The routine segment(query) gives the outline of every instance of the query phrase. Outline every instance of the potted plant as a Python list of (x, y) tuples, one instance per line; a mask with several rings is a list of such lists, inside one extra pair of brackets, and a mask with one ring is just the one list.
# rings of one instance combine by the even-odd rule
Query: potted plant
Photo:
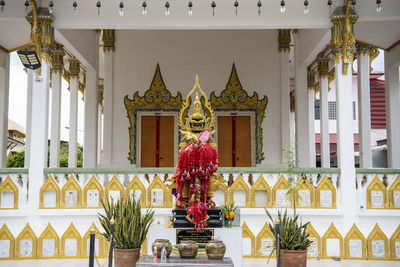
[[(298, 215), (293, 216), (287, 216), (287, 209), (282, 217), (280, 210), (278, 213), (277, 222), (274, 221), (270, 213), (265, 209), (266, 212), (270, 220), (269, 227), (274, 236), (277, 236), (277, 224), (279, 224), (279, 244), (281, 267), (305, 267), (307, 262), (307, 248), (311, 245), (312, 241), (308, 239), (309, 234), (305, 231), (309, 223), (302, 224), (298, 219)], [(273, 251), (272, 249), (271, 255), (276, 249), (276, 242)]]
[(114, 233), (113, 238), (114, 260), (116, 267), (122, 267), (135, 266), (140, 256), (140, 250), (143, 243), (146, 238), (150, 226), (153, 222), (154, 218), (154, 210), (148, 209), (143, 216), (142, 214), (141, 207), (141, 201), (137, 201), (134, 196), (134, 193), (131, 196), (122, 198), (115, 202), (111, 199), (106, 202), (101, 201), (105, 214), (98, 214), (100, 223), (104, 230), (103, 235), (109, 242), (111, 234), (110, 229), (112, 220), (114, 220)]
[(225, 221), (225, 225), (227, 228), (231, 228), (234, 218), (235, 212), (237, 208), (237, 206), (234, 206), (234, 201), (231, 202), (231, 203), (227, 205), (225, 204), (221, 204), (222, 209), (225, 216), (224, 215)]

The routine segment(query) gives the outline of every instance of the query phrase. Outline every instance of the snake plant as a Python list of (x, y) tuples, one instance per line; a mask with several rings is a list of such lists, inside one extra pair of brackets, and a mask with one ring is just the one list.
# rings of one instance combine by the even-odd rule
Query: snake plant
[(113, 239), (114, 244), (114, 248), (123, 249), (127, 249), (140, 248), (146, 237), (150, 226), (153, 222), (154, 218), (154, 210), (148, 208), (143, 216), (142, 214), (141, 205), (141, 200), (137, 201), (133, 194), (129, 197), (124, 197), (115, 202), (112, 199), (105, 202), (102, 199), (101, 201), (105, 214), (98, 214), (99, 220), (104, 230), (102, 234), (107, 240), (110, 240), (110, 229), (111, 219), (114, 218), (114, 227), (115, 227)]
[[(280, 229), (279, 233), (280, 241), (280, 249), (289, 250), (305, 250), (311, 245), (312, 241), (308, 239), (309, 234), (305, 231), (309, 223), (302, 224), (299, 220), (298, 214), (292, 217), (287, 215), (287, 209), (283, 214), (278, 210), (278, 218), (280, 222)], [(265, 210), (270, 220), (269, 227), (275, 237), (276, 237), (276, 224), (271, 215), (266, 208)], [(276, 248), (275, 245), (271, 255)]]

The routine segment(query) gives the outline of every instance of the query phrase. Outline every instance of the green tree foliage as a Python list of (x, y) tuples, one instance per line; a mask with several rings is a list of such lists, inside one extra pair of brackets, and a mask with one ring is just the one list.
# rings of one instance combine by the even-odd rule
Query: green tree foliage
[[(25, 152), (23, 149), (23, 151), (15, 153), (14, 155), (8, 157), (7, 160), (7, 168), (23, 168), (24, 166)], [(68, 142), (61, 142), (60, 145), (60, 167), (68, 167)], [(78, 145), (77, 152), (77, 167), (82, 167), (83, 165), (83, 147)], [(49, 156), (50, 158), (49, 152), (48, 155), (48, 165), (50, 161)], [(50, 148), (49, 146), (49, 150), (50, 152)]]

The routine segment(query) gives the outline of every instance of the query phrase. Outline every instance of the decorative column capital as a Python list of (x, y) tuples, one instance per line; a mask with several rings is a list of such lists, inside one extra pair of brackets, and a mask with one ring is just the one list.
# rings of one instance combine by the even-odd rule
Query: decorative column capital
[(332, 30), (332, 42), (334, 46), (335, 55), (335, 59), (337, 63), (343, 60), (343, 67), (342, 71), (343, 75), (347, 75), (348, 66), (351, 65), (354, 60), (354, 55), (353, 51), (356, 40), (354, 34), (354, 25), (358, 18), (358, 16), (352, 7), (352, 0), (346, 0), (346, 6), (340, 6), (336, 8), (331, 17), (331, 21), (333, 25)]
[(52, 50), (51, 55), (51, 73), (60, 73), (63, 71), (64, 61), (63, 63), (63, 58), (65, 54), (64, 49), (63, 51), (62, 46), (57, 46), (57, 48), (56, 50)]
[(328, 77), (329, 69), (329, 60), (331, 59), (323, 57), (319, 57), (317, 61), (318, 61), (318, 72), (319, 78), (324, 78)]
[(313, 71), (308, 71), (307, 74), (307, 85), (308, 89), (313, 90), (315, 85), (315, 72)]
[(69, 59), (69, 74), (70, 78), (75, 78), (79, 79), (80, 69), (80, 61), (74, 58), (73, 59)]
[(278, 39), (279, 45), (279, 52), (290, 52), (291, 34), (291, 30), (289, 29), (279, 29), (279, 35)]
[(115, 44), (115, 30), (111, 29), (105, 29), (107, 30), (103, 30), (102, 38), (103, 42), (103, 48), (104, 52), (115, 51), (115, 47), (114, 42)]
[(82, 74), (83, 78), (83, 81), (81, 82), (79, 82), (79, 90), (83, 95), (86, 87), (86, 73), (84, 70)]
[(332, 70), (328, 72), (328, 88), (330, 91), (330, 87), (329, 87), (332, 81), (335, 80), (335, 68), (332, 69)]

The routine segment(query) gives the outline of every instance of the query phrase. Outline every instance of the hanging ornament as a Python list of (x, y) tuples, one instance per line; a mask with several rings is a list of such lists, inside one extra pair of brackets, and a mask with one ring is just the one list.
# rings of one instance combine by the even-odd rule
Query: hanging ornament
[(29, 4), (28, 0), (26, 0), (24, 4), (25, 6), (25, 13), (29, 12), (28, 11)]
[(168, 1), (165, 3), (166, 10), (165, 11), (165, 15), (168, 16), (170, 15), (170, 10), (169, 12), (170, 5)]
[(215, 9), (216, 5), (215, 1), (212, 1), (211, 5), (212, 9), (212, 14), (214, 17), (215, 13)]
[(352, 6), (354, 10), (356, 4), (356, 0), (352, 0)]
[(193, 4), (192, 1), (189, 1), (188, 5), (189, 9), (188, 13), (190, 17), (191, 15), (192, 17), (193, 12), (192, 11)]
[(54, 5), (53, 1), (50, 1), (48, 5), (49, 7), (49, 13), (52, 14), (54, 10), (53, 9)]
[(147, 14), (147, 10), (146, 9), (147, 5), (146, 1), (143, 1), (142, 6), (143, 8), (142, 15), (146, 15)]
[(328, 0), (327, 4), (329, 7), (329, 12), (331, 15), (332, 1), (332, 0)]
[(74, 7), (73, 11), (73, 15), (77, 15), (78, 11), (77, 12), (77, 7), (78, 5), (76, 1), (74, 1), (73, 4), (73, 9)]
[(280, 4), (280, 12), (283, 13), (286, 11), (285, 2), (286, 1), (282, 0)]
[(381, 3), (381, 0), (376, 0), (377, 7), (376, 10), (379, 14), (382, 10)]
[(308, 14), (309, 12), (309, 6), (308, 8), (309, 4), (308, 0), (305, 0), (304, 3), (304, 14)]
[(122, 1), (121, 1), (119, 5), (119, 12), (118, 12), (120, 16), (123, 16), (124, 14), (124, 10), (123, 12), (124, 5)]
[(258, 10), (259, 17), (261, 14), (261, 8), (262, 4), (261, 0), (259, 0), (257, 4)]
[(237, 0), (234, 2), (235, 11), (236, 17), (238, 13), (238, 8), (239, 4)]
[(5, 2), (4, 0), (0, 0), (1, 12), (4, 12)]
[(98, 17), (100, 14), (101, 2), (99, 1), (97, 1), (96, 6), (98, 10)]

